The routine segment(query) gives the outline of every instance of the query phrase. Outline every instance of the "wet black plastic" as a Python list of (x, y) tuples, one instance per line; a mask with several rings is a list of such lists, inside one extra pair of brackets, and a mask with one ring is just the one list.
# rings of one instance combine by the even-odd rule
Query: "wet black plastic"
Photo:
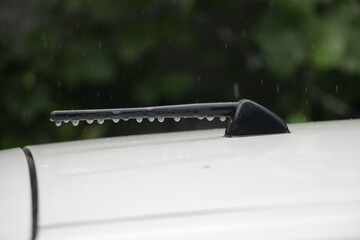
[(268, 134), (289, 133), (289, 130), (286, 124), (279, 116), (262, 106), (252, 101), (246, 99), (242, 99), (238, 104), (236, 110), (231, 117), (224, 136), (231, 137), (244, 136), (259, 135)]
[(130, 119), (147, 118), (152, 121), (156, 118), (160, 119), (169, 118), (179, 119), (180, 118), (197, 118), (201, 119), (205, 117), (212, 119), (214, 117), (220, 117), (220, 119), (230, 118), (225, 134), (225, 136), (230, 137), (282, 133), (289, 133), (286, 123), (278, 116), (269, 110), (258, 104), (247, 99), (243, 99), (238, 102), (218, 103), (203, 103), (180, 105), (164, 106), (140, 108), (99, 109), (85, 110), (53, 111), (50, 115), (50, 120), (55, 122), (59, 126), (63, 122), (73, 121), (73, 125), (77, 125), (79, 121), (87, 121), (90, 123), (94, 121), (113, 120), (116, 122), (121, 119), (126, 120)]
[(179, 105), (138, 108), (101, 109), (81, 110), (53, 111), (50, 115), (50, 121), (56, 121), (91, 120), (127, 119), (146, 118), (158, 118), (156, 117), (169, 118), (179, 117), (190, 118), (215, 117), (222, 117), (220, 116), (230, 117), (238, 104), (237, 102), (232, 102), (228, 103), (203, 103)]

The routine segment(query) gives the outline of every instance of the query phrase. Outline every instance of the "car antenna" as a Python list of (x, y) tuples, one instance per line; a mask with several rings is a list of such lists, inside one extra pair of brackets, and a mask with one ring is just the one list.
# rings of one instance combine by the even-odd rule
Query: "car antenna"
[(64, 110), (51, 112), (50, 116), (50, 120), (54, 122), (59, 127), (63, 121), (66, 123), (71, 121), (74, 126), (78, 125), (80, 121), (86, 121), (89, 125), (95, 121), (101, 124), (106, 120), (111, 120), (116, 123), (122, 120), (134, 119), (140, 123), (146, 118), (152, 123), (156, 118), (161, 123), (167, 118), (173, 118), (177, 123), (182, 118), (196, 118), (201, 119), (205, 118), (210, 121), (217, 117), (222, 121), (229, 119), (228, 125), (225, 132), (226, 137), (244, 136), (270, 134), (283, 133), (289, 133), (289, 130), (285, 122), (279, 116), (262, 106), (248, 99), (243, 99), (238, 102), (212, 103), (202, 103), (164, 106), (133, 108), (99, 109), (79, 110)]

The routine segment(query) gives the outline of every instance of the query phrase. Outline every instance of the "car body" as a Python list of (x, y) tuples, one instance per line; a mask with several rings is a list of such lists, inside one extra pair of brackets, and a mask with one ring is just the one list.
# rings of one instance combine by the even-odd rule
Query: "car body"
[[(1, 197), (0, 208), (5, 214), (0, 214), (1, 228), (0, 239), (30, 239), (33, 232), (39, 240), (72, 239), (78, 240), (161, 239), (321, 239), (360, 239), (360, 120), (318, 122), (288, 125), (291, 133), (228, 138), (224, 136), (224, 129), (218, 129), (130, 136), (29, 146), (24, 149), (25, 153), (19, 148), (0, 152), (1, 180), (0, 190), (7, 193)], [(30, 182), (35, 176), (36, 182)]]

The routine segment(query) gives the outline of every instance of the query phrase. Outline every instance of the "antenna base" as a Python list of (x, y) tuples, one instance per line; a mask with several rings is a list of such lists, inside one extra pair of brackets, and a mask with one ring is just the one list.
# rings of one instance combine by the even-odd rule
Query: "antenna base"
[(286, 124), (279, 116), (262, 106), (250, 100), (244, 99), (240, 100), (238, 105), (232, 116), (230, 118), (229, 123), (225, 132), (225, 137), (236, 137), (241, 136), (260, 135), (269, 134), (290, 133), (290, 132)]

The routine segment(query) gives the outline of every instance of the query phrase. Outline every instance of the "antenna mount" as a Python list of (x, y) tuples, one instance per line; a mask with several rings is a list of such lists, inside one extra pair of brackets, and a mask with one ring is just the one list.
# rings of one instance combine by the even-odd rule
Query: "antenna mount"
[(50, 115), (50, 120), (54, 122), (59, 127), (63, 121), (66, 123), (71, 121), (74, 126), (78, 125), (80, 121), (85, 121), (90, 124), (96, 121), (101, 124), (106, 120), (111, 120), (116, 123), (120, 120), (136, 119), (139, 123), (146, 117), (151, 123), (157, 118), (160, 123), (166, 118), (172, 118), (177, 122), (182, 118), (196, 118), (201, 119), (206, 118), (210, 121), (216, 117), (223, 121), (230, 118), (225, 134), (226, 137), (232, 137), (256, 135), (283, 133), (289, 133), (286, 123), (278, 116), (264, 107), (250, 100), (244, 99), (237, 102), (188, 104), (182, 105), (163, 106), (140, 108), (97, 109), (87, 110), (79, 110), (53, 111)]

